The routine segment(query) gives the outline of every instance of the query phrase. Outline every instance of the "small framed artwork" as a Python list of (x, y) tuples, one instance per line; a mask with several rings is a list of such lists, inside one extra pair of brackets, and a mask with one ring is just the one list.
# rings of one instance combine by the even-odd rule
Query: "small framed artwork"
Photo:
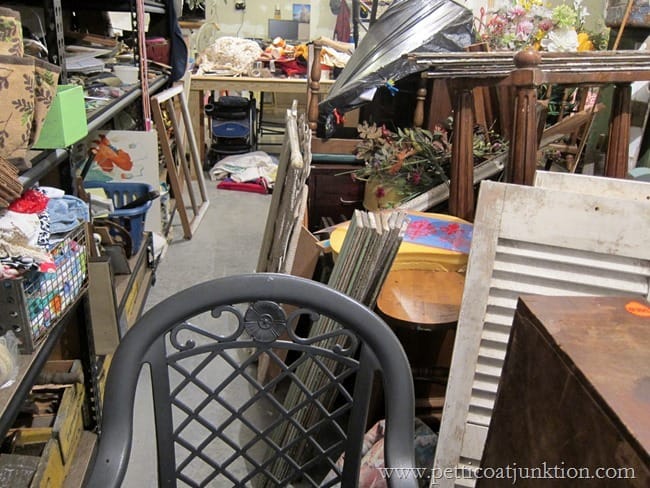
[(310, 4), (293, 4), (293, 20), (302, 23), (310, 23), (310, 11), (311, 7)]

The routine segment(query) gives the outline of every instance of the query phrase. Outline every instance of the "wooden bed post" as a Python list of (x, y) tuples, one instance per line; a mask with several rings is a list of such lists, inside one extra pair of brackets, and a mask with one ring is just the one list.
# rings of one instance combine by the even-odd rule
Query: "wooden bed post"
[(629, 147), (629, 138), (631, 119), (631, 83), (615, 83), (610, 119), (607, 155), (605, 165), (605, 176), (616, 178), (626, 178), (628, 171)]
[(474, 121), (472, 89), (471, 84), (460, 82), (454, 89), (454, 124), (452, 145), (453, 149), (451, 157), (449, 210), (450, 214), (468, 221), (473, 221), (474, 212), (473, 153), (473, 125)]
[(427, 94), (427, 80), (424, 78), (420, 78), (417, 91), (416, 92), (416, 102), (413, 117), (413, 126), (419, 128), (423, 127), (424, 123), (424, 106)]
[(307, 97), (308, 109), (307, 118), (308, 116), (308, 125), (314, 134), (317, 128), (319, 111), (318, 110), (318, 106), (320, 99), (320, 88), (321, 70), (320, 55), (322, 47), (321, 45), (316, 42), (312, 43), (309, 55), (311, 65), (309, 70), (308, 91)]

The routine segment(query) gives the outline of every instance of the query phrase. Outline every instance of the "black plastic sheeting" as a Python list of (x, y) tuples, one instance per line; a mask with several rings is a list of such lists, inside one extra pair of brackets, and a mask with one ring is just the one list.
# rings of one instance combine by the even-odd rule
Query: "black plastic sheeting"
[(421, 70), (420, 66), (409, 62), (403, 55), (418, 52), (454, 52), (461, 51), (473, 42), (473, 14), (471, 10), (451, 0), (395, 0), (370, 28), (331, 88), (327, 96), (319, 105), (319, 135), (329, 137), (334, 130), (333, 115), (335, 109), (342, 114), (369, 102), (373, 98), (370, 90), (386, 87), (388, 81), (397, 81)]

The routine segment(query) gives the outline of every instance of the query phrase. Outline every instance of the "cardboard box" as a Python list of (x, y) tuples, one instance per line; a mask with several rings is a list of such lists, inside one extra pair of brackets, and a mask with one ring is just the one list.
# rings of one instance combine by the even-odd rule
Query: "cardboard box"
[(71, 85), (58, 85), (56, 96), (48, 112), (39, 138), (32, 147), (36, 149), (52, 149), (68, 147), (85, 137), (88, 133), (83, 90), (81, 86)]
[(88, 264), (89, 278), (89, 297), (94, 346), (96, 355), (113, 354), (120, 340), (115, 292), (110, 260), (106, 255), (90, 259)]

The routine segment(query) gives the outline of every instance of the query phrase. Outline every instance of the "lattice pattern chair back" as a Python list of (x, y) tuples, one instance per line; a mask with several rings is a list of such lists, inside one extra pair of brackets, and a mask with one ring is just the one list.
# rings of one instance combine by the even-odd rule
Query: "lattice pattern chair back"
[[(87, 486), (120, 487), (129, 459), (134, 398), (141, 368), (148, 362), (151, 368), (157, 442), (159, 486), (251, 486), (256, 487), (323, 486), (356, 487), (374, 373), (378, 370), (383, 380), (386, 422), (385, 461), (386, 467), (414, 468), (413, 428), (414, 396), (408, 360), (397, 338), (383, 321), (363, 305), (320, 283), (287, 275), (261, 273), (213, 280), (180, 292), (155, 306), (126, 334), (115, 354), (106, 384), (103, 422), (96, 461)], [(256, 379), (256, 362), (263, 353), (280, 367), (281, 373), (266, 385)], [(315, 336), (316, 322), (331, 319), (342, 326), (337, 331)], [(418, 486), (414, 477), (394, 481), (389, 486)], [(288, 350), (286, 364), (276, 352), (282, 349)], [(342, 469), (336, 463), (342, 453), (346, 459)]]

